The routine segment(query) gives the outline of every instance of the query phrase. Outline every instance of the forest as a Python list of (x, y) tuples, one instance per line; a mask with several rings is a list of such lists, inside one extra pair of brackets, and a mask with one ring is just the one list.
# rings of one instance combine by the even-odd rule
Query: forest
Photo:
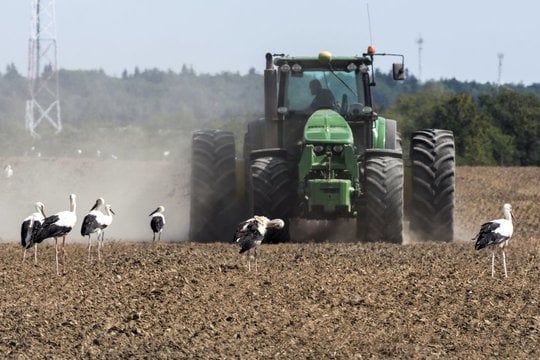
[[(154, 159), (166, 156), (172, 159), (184, 157), (193, 130), (203, 128), (220, 128), (234, 131), (241, 142), (246, 121), (263, 116), (263, 76), (253, 68), (245, 74), (226, 72), (215, 74), (198, 74), (192, 67), (184, 65), (180, 71), (153, 69), (125, 71), (118, 77), (107, 75), (103, 70), (59, 70), (59, 87), (63, 130), (57, 135), (45, 121), (37, 128), (40, 138), (33, 138), (24, 127), (25, 103), (28, 97), (28, 81), (12, 63), (0, 75), (0, 139), (1, 145), (0, 156), (16, 156), (36, 154), (40, 156), (109, 156), (127, 159)], [(399, 83), (391, 80), (391, 74), (376, 70), (375, 75), (376, 86), (373, 90), (375, 112), (385, 117), (396, 119), (406, 148), (408, 139), (414, 130), (422, 128), (446, 128), (454, 131), (458, 165), (540, 166), (540, 84), (482, 84), (474, 82), (461, 82), (454, 79), (420, 82), (412, 75)]]

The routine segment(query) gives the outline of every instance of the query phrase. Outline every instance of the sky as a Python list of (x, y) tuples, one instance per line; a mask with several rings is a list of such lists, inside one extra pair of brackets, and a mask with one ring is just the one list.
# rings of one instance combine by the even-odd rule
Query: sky
[[(540, 1), (532, 0), (370, 0), (270, 0), (56, 0), (56, 22), (57, 58), (59, 68), (73, 70), (103, 70), (110, 76), (120, 76), (124, 69), (131, 73), (136, 68), (180, 71), (183, 65), (191, 66), (196, 72), (213, 74), (225, 71), (247, 73), (251, 67), (261, 74), (264, 67), (264, 54), (268, 52), (295, 55), (316, 55), (324, 49), (338, 56), (361, 55), (371, 43), (380, 52), (404, 54), (407, 70), (423, 81), (455, 78), (460, 81), (476, 81), (482, 83), (503, 83), (524, 84), (540, 83)], [(0, 0), (0, 72), (4, 72), (7, 65), (14, 63), (21, 74), (26, 75), (28, 65), (28, 40), (30, 36), (31, 0)], [(377, 58), (375, 66), (383, 71), (389, 71), (395, 59)], [(423, 39), (421, 52), (417, 41)], [(41, 0), (42, 5), (54, 0)], [(499, 53), (503, 56), (499, 67)]]

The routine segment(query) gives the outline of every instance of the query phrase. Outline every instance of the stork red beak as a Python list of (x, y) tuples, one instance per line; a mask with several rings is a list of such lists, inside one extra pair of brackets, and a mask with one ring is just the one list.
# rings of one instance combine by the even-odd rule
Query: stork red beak
[(518, 220), (514, 214), (513, 210), (512, 212), (511, 210), (510, 214), (513, 221), (518, 222)]

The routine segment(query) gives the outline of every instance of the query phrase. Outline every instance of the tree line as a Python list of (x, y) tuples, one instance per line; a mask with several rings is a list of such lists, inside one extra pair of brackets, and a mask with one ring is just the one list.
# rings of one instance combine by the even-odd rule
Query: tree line
[[(25, 154), (30, 149), (37, 146), (55, 155), (70, 155), (84, 145), (89, 153), (98, 147), (128, 157), (141, 156), (132, 150), (135, 145), (145, 146), (145, 157), (160, 157), (164, 149), (175, 149), (180, 152), (179, 144), (189, 144), (191, 131), (200, 128), (223, 128), (235, 131), (241, 140), (246, 121), (263, 115), (263, 75), (252, 69), (246, 74), (223, 72), (219, 74), (198, 74), (190, 67), (184, 65), (180, 72), (151, 69), (124, 71), (120, 77), (109, 76), (103, 70), (59, 70), (59, 77), (63, 131), (55, 136), (44, 124), (39, 140), (32, 138), (24, 128), (25, 102), (28, 97), (28, 82), (11, 63), (0, 75), (0, 138), (3, 156)], [(373, 90), (375, 109), (381, 115), (398, 120), (398, 126), (405, 144), (413, 131), (422, 128), (443, 128), (453, 130), (455, 138), (458, 165), (492, 165), (519, 166), (540, 165), (540, 84), (525, 85), (502, 85), (462, 82), (452, 79), (421, 83), (412, 75), (403, 82), (394, 82), (389, 73), (375, 71), (376, 86)]]

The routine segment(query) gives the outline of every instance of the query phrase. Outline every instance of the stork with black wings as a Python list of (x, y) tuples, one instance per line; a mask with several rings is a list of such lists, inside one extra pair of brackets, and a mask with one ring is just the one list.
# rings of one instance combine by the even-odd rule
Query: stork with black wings
[(163, 214), (165, 210), (164, 206), (158, 206), (158, 208), (148, 215), (152, 218), (151, 219), (150, 226), (153, 232), (153, 243), (155, 243), (156, 239), (156, 235), (157, 233), (158, 237), (157, 241), (159, 242), (165, 223), (165, 218)]
[[(72, 193), (69, 197), (70, 201), (70, 210), (62, 211), (45, 218), (41, 226), (34, 237), (34, 242), (39, 243), (48, 238), (55, 238), (56, 264), (56, 270), (58, 275), (60, 275), (59, 268), (59, 262), (62, 263), (62, 273), (66, 274), (66, 251), (65, 246), (66, 238), (75, 225), (77, 220), (76, 213), (76, 195)], [(61, 248), (59, 248), (58, 239), (62, 238)], [(59, 260), (59, 253), (60, 254), (60, 262)]]
[(492, 220), (481, 225), (480, 230), (473, 238), (475, 242), (475, 249), (479, 250), (486, 247), (491, 247), (492, 251), (492, 263), (491, 272), (493, 278), (495, 271), (494, 267), (495, 257), (495, 252), (498, 247), (500, 249), (503, 261), (504, 272), (504, 276), (507, 277), (506, 255), (505, 250), (513, 234), (513, 225), (512, 220), (514, 217), (511, 204), (504, 204), (503, 207), (504, 219)]
[(267, 234), (269, 229), (281, 229), (285, 226), (285, 222), (280, 219), (275, 219), (271, 220), (264, 216), (259, 216), (255, 215), (255, 216), (239, 224), (235, 236), (235, 242), (240, 245), (240, 254), (247, 252), (248, 266), (248, 271), (251, 271), (251, 261), (254, 260), (255, 271), (257, 271), (257, 258), (258, 248)]
[(34, 241), (35, 237), (45, 218), (44, 208), (44, 204), (40, 202), (36, 202), (35, 207), (36, 211), (23, 220), (21, 227), (21, 244), (24, 249), (23, 258), (23, 262), (25, 261), (27, 248), (34, 247), (34, 264), (37, 264), (37, 242)]
[(101, 260), (101, 253), (104, 243), (104, 237), (105, 229), (112, 224), (114, 212), (109, 204), (105, 204), (105, 212), (100, 211), (99, 209), (104, 202), (103, 198), (99, 198), (89, 213), (84, 217), (81, 229), (81, 236), (88, 236), (89, 241), (88, 248), (88, 260), (92, 260), (92, 255), (91, 251), (92, 245), (91, 235), (97, 232), (97, 247), (98, 259)]

